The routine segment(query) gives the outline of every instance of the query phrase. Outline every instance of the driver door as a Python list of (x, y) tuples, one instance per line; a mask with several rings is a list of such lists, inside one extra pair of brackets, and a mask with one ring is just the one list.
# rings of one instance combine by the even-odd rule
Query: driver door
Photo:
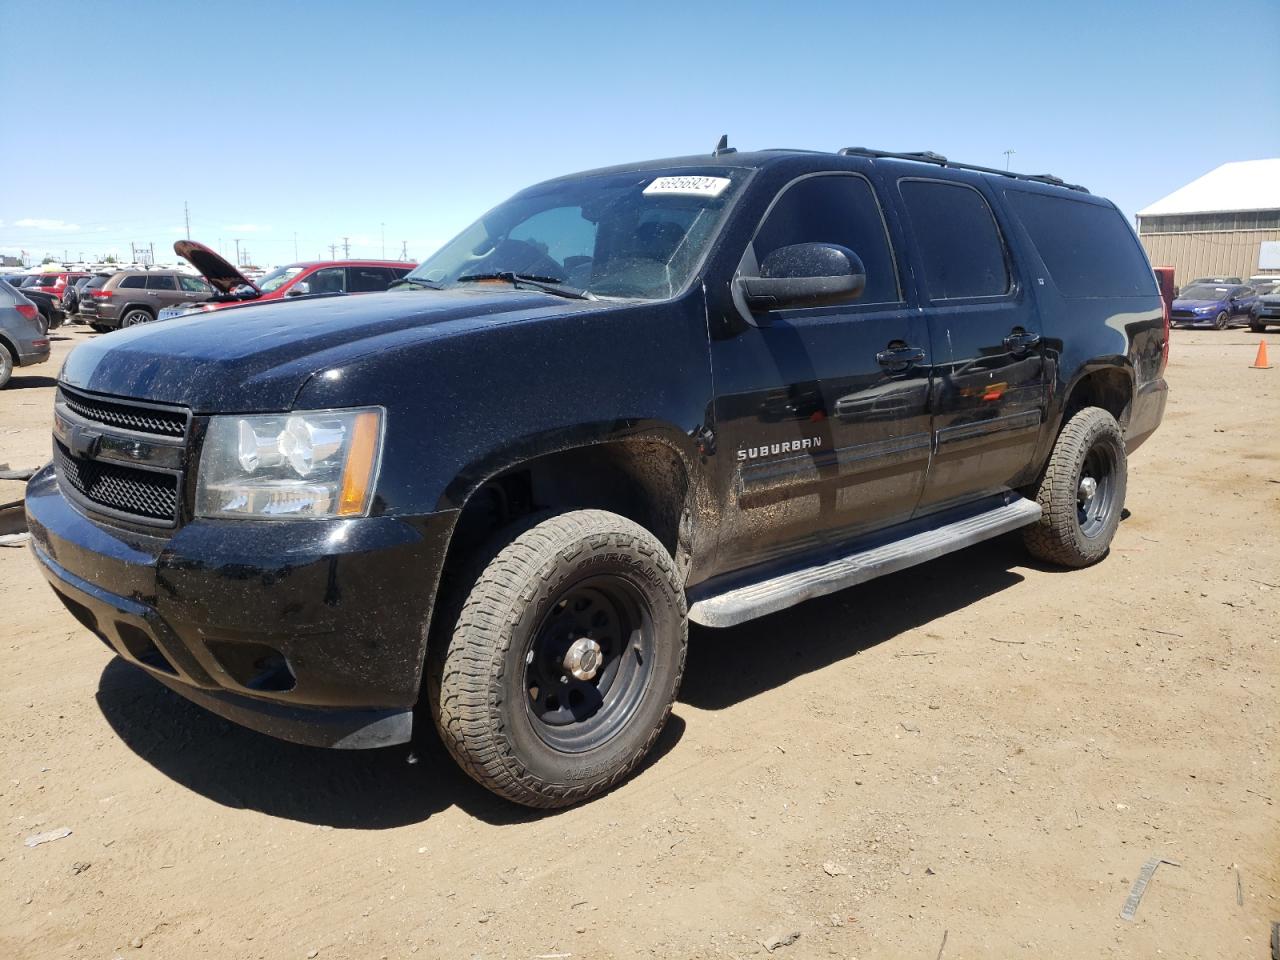
[[(802, 553), (908, 519), (919, 500), (930, 458), (929, 333), (925, 320), (906, 303), (889, 227), (869, 179), (852, 172), (803, 176), (784, 187), (764, 217), (744, 258), (741, 273), (754, 274), (771, 251), (794, 244), (817, 242), (840, 244), (856, 253), (866, 268), (866, 288), (858, 299), (834, 305), (770, 311), (736, 335), (712, 341), (720, 489), (726, 492), (716, 564), (721, 573)], [(899, 358), (915, 350), (919, 359), (904, 363)]]

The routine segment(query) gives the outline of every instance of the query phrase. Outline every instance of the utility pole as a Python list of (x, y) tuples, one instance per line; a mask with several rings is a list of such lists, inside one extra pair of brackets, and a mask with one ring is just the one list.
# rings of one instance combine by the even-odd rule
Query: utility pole
[(1010, 158), (1016, 151), (1012, 149), (1007, 149), (1003, 151), (1006, 161), (1006, 171), (1010, 170)]
[(408, 261), (409, 259), (407, 252), (407, 241), (402, 240), (402, 249), (400, 259), (402, 261)]
[(243, 262), (240, 255), (240, 238), (233, 238), (236, 248), (236, 266), (242, 266)]
[(385, 246), (385, 221), (380, 224), (381, 250), (381, 257), (384, 261), (386, 259)]
[(149, 252), (149, 265), (155, 267), (154, 248), (154, 244), (152, 241), (149, 245), (150, 254)]
[(184, 200), (184, 216), (186, 228), (186, 239), (190, 241), (190, 232), (189, 209), (187, 201)]
[(298, 232), (294, 231), (293, 236), (293, 240), (295, 252), (295, 261), (299, 260), (298, 250), (297, 233)]
[(349, 259), (349, 240), (348, 236), (343, 238), (344, 259)]
[(336, 251), (337, 245), (334, 243), (330, 243), (329, 247), (331, 254), (331, 260), (336, 260)]

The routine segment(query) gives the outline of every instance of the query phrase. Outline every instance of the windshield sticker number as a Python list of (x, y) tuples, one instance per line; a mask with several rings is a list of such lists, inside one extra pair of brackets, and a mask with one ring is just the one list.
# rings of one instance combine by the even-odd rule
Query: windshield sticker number
[(656, 195), (679, 195), (683, 196), (718, 197), (732, 183), (729, 178), (706, 176), (664, 176), (656, 179), (643, 189), (643, 194), (647, 196)]

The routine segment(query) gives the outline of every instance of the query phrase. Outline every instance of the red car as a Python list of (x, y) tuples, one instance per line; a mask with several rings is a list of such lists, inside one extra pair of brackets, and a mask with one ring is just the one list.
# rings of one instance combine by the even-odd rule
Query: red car
[(69, 272), (56, 272), (33, 274), (27, 276), (22, 283), (22, 288), (38, 290), (49, 294), (54, 298), (60, 301), (68, 284), (80, 279), (92, 276), (92, 274), (84, 271), (71, 271)]
[(412, 262), (372, 260), (338, 260), (295, 263), (275, 269), (256, 282), (251, 281), (217, 252), (198, 242), (183, 240), (174, 243), (174, 251), (194, 266), (219, 293), (210, 300), (162, 311), (157, 319), (166, 319), (196, 311), (204, 311), (299, 296), (376, 292), (387, 290), (392, 282), (404, 276), (418, 265)]

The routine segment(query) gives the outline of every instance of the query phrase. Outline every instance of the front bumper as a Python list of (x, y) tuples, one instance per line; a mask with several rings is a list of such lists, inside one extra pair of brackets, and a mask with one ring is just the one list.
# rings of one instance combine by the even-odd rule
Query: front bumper
[(1270, 304), (1272, 303), (1261, 303), (1257, 309), (1257, 317), (1265, 319), (1275, 319), (1280, 320), (1280, 303)]
[(90, 519), (61, 494), (51, 466), (29, 481), (26, 504), (34, 554), (55, 593), (77, 619), (118, 655), (141, 667), (186, 698), (230, 720), (279, 738), (310, 745), (349, 748), (384, 746), (408, 741), (424, 663), (426, 630), (453, 514), (435, 514), (419, 520), (379, 517), (331, 521), (192, 521), (164, 538), (127, 530)]

